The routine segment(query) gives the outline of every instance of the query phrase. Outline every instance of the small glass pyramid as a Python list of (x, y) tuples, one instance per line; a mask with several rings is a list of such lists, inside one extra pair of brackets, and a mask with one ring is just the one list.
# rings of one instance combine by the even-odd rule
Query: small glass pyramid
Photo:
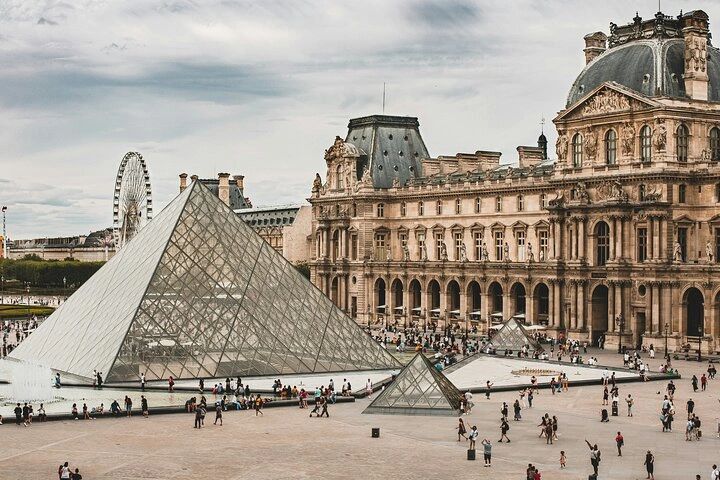
[(422, 353), (418, 353), (409, 363), (363, 412), (370, 414), (433, 415), (454, 415), (458, 413), (462, 394)]
[(491, 345), (498, 351), (510, 350), (517, 352), (527, 345), (530, 351), (542, 351), (543, 349), (537, 341), (529, 335), (522, 324), (515, 318), (511, 318), (506, 322), (488, 342)]
[(204, 185), (195, 181), (179, 195), (13, 352), (11, 358), (43, 364), (55, 370), (89, 378), (94, 370), (101, 371), (109, 382), (137, 380), (142, 372), (147, 379), (186, 378), (292, 374), (322, 372), (397, 368), (399, 363), (249, 227)]

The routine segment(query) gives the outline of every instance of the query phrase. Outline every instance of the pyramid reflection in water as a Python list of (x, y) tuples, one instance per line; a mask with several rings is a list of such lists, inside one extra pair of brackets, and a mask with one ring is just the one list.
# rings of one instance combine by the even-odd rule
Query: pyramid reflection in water
[(147, 379), (215, 377), (303, 373), (398, 368), (398, 362), (348, 317), (201, 183), (195, 181), (107, 263), (11, 354), (12, 358), (43, 364), (56, 370), (90, 378), (94, 370), (102, 371), (109, 382), (135, 380), (144, 372)]

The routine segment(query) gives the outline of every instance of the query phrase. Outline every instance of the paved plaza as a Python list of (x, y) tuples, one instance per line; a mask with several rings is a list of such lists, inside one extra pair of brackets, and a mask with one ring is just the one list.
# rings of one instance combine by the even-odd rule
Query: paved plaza
[[(690, 378), (694, 372), (699, 376), (708, 364), (674, 361), (682, 375), (675, 398), (677, 414), (672, 433), (662, 433), (658, 415), (666, 382), (620, 384), (621, 399), (630, 393), (636, 398), (635, 416), (629, 419), (622, 403), (619, 417), (611, 417), (610, 423), (600, 423), (602, 386), (571, 387), (569, 392), (553, 396), (546, 390), (539, 391), (532, 409), (524, 409), (522, 422), (511, 422), (510, 443), (498, 444), (500, 409), (503, 400), (511, 404), (518, 395), (514, 392), (493, 393), (489, 401), (481, 394), (474, 395), (475, 409), (464, 419), (468, 425), (478, 425), (481, 440), (485, 436), (493, 442), (493, 469), (484, 468), (480, 449), (477, 462), (466, 461), (466, 442), (457, 443), (455, 417), (421, 417), (360, 414), (371, 400), (366, 399), (331, 407), (329, 419), (308, 418), (308, 411), (291, 408), (267, 409), (261, 418), (251, 412), (225, 412), (223, 427), (213, 426), (214, 413), (209, 411), (204, 430), (192, 429), (193, 416), (181, 414), (86, 421), (60, 421), (23, 428), (5, 424), (1, 429), (4, 439), (0, 465), (2, 479), (54, 478), (58, 464), (65, 461), (80, 468), (85, 478), (110, 479), (271, 478), (275, 477), (312, 478), (427, 478), (431, 477), (521, 479), (529, 462), (539, 467), (544, 479), (585, 479), (591, 471), (585, 438), (601, 447), (600, 479), (645, 479), (643, 463), (645, 451), (650, 448), (656, 456), (656, 479), (694, 479), (698, 473), (708, 480), (712, 463), (720, 461), (720, 442), (715, 433), (720, 406), (718, 399), (720, 380), (710, 380), (707, 392), (692, 393)], [(704, 422), (702, 441), (685, 442), (684, 435), (685, 403), (690, 395), (696, 402), (696, 411)], [(549, 446), (538, 435), (539, 416), (547, 412), (559, 419), (559, 441)], [(623, 433), (626, 445), (622, 458), (617, 457), (614, 440), (617, 430)], [(620, 356), (593, 351), (602, 363), (619, 365)], [(561, 449), (567, 453), (568, 467), (561, 471), (558, 462)], [(371, 438), (371, 427), (381, 427), (380, 439)]]

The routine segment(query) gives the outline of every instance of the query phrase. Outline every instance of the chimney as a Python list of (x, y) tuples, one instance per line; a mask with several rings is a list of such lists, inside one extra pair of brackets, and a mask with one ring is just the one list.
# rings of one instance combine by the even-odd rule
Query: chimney
[(235, 181), (237, 186), (241, 191), (244, 190), (244, 176), (242, 175), (236, 175), (232, 177)]
[(542, 148), (538, 147), (524, 146), (517, 146), (518, 156), (518, 163), (520, 168), (528, 167), (536, 165), (543, 161), (543, 152)]
[(708, 100), (707, 54), (709, 17), (703, 10), (696, 10), (682, 15), (682, 29), (685, 45), (684, 56), (685, 60), (684, 71), (684, 81), (686, 94), (693, 100)]
[(219, 199), (229, 206), (230, 202), (229, 193), (229, 181), (230, 173), (218, 173), (218, 178), (219, 182), (218, 187), (218, 195)]
[(187, 179), (188, 175), (186, 173), (182, 173), (179, 175), (180, 181), (180, 192), (182, 192), (186, 189), (187, 185)]
[(594, 32), (584, 36), (585, 43), (585, 47), (584, 49), (586, 64), (590, 63), (594, 59), (605, 52), (607, 37), (603, 32)]

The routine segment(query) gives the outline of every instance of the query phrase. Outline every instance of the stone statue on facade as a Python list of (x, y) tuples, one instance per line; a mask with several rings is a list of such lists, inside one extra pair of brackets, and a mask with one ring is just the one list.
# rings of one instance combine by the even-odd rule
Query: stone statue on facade
[(673, 261), (678, 262), (683, 262), (682, 249), (682, 248), (679, 242), (675, 242), (674, 244), (673, 255)]
[(483, 242), (482, 245), (482, 250), (481, 255), (482, 261), (488, 261), (489, 259), (489, 254), (486, 243)]
[(589, 199), (589, 194), (587, 190), (586, 185), (584, 182), (578, 182), (577, 186), (576, 187), (576, 195), (577, 195), (576, 199), (584, 203), (589, 203), (590, 197)]
[(392, 262), (392, 252), (390, 246), (386, 247), (386, 261), (390, 262), (391, 260)]
[(665, 125), (659, 121), (653, 133), (653, 142), (658, 152), (665, 150), (667, 141), (667, 131)]
[(622, 153), (627, 156), (632, 156), (634, 152), (635, 140), (635, 128), (630, 124), (628, 123), (623, 126), (622, 131)]
[(410, 256), (409, 249), (407, 245), (408, 244), (403, 244), (402, 248), (403, 256), (403, 261), (407, 261), (406, 262), (410, 260)]
[(394, 177), (392, 183), (392, 187), (395, 188), (399, 188), (400, 186), (400, 182), (398, 177)]
[(713, 248), (712, 243), (708, 240), (706, 244), (706, 256), (708, 260), (708, 262), (712, 263), (713, 261)]
[(460, 247), (460, 261), (463, 262), (467, 262), (468, 260), (466, 247), (464, 243), (465, 242), (461, 242)]
[(568, 150), (568, 140), (566, 135), (560, 134), (556, 142), (556, 153), (559, 161), (564, 161), (566, 158)]
[(503, 246), (503, 259), (507, 262), (511, 261), (510, 260), (510, 256), (509, 252), (510, 250), (508, 242), (506, 241)]
[(440, 243), (440, 256), (442, 261), (447, 261), (448, 259), (448, 254), (446, 245), (444, 241)]
[(589, 129), (585, 135), (585, 152), (589, 161), (593, 162), (597, 151), (597, 136), (595, 132)]
[(319, 174), (320, 173), (316, 173), (315, 179), (313, 180), (312, 191), (313, 193), (318, 192), (319, 192), (322, 187), (322, 180)]
[(423, 242), (419, 247), (419, 257), (420, 261), (428, 261), (427, 250), (426, 246)]
[(372, 184), (372, 177), (369, 166), (367, 167), (366, 167), (362, 177), (362, 182), (364, 185), (371, 186)]
[(534, 255), (531, 242), (530, 244), (529, 242), (527, 245), (527, 250), (526, 254), (527, 258), (527, 263), (531, 263), (534, 262)]
[(543, 249), (540, 249), (539, 256), (539, 261), (541, 262), (545, 262), (545, 253)]

